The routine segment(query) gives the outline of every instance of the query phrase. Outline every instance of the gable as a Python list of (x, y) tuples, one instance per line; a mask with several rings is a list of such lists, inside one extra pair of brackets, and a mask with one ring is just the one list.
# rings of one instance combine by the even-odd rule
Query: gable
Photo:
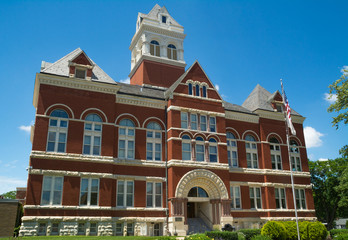
[(75, 57), (75, 58), (71, 60), (71, 62), (82, 65), (92, 66), (93, 65), (91, 61), (86, 55), (84, 52), (81, 52), (80, 54)]
[(275, 96), (274, 96), (273, 100), (281, 102), (283, 101), (281, 94), (277, 91)]

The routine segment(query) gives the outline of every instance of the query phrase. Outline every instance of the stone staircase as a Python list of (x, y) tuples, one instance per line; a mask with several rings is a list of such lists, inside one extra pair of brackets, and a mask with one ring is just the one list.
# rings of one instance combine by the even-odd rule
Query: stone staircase
[(211, 231), (211, 228), (208, 226), (206, 224), (201, 218), (188, 218), (187, 220), (188, 226), (188, 230), (187, 234), (189, 235), (197, 233), (203, 233), (207, 231)]

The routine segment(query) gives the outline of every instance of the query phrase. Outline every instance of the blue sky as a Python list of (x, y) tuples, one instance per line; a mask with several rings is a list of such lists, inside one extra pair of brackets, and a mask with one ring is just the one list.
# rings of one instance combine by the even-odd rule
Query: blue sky
[(229, 1), (99, 1), (0, 1), (0, 8), (0, 67), (1, 71), (2, 133), (0, 164), (0, 194), (14, 189), (18, 186), (26, 186), (27, 171), (31, 146), (28, 130), (34, 120), (35, 110), (32, 103), (35, 74), (40, 70), (41, 60), (53, 62), (80, 46), (98, 65), (116, 81), (127, 79), (130, 69), (130, 52), (128, 48), (136, 26), (137, 12), (148, 13), (156, 3), (166, 6), (169, 12), (185, 29), (187, 36), (184, 43), (184, 57), (188, 67), (197, 59), (226, 101), (241, 105), (253, 89), (258, 83), (271, 92), (281, 89), (279, 79), (283, 78), (290, 105), (298, 112), (306, 117), (304, 124), (309, 158), (315, 160), (322, 158), (335, 158), (339, 156), (338, 150), (347, 143), (347, 126), (341, 125), (337, 131), (331, 124), (333, 114), (326, 113), (330, 103), (325, 99), (329, 84), (340, 77), (342, 68), (348, 65), (348, 16), (348, 1), (284, 1), (280, 0), (258, 1), (247, 0)]

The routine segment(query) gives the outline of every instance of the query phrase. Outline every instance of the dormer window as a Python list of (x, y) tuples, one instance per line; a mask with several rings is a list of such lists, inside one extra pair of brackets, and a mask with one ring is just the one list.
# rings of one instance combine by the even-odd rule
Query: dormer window
[(166, 16), (162, 16), (162, 23), (166, 23), (167, 21), (167, 17)]
[(86, 77), (86, 70), (84, 69), (80, 69), (76, 68), (75, 71), (75, 78), (85, 79)]

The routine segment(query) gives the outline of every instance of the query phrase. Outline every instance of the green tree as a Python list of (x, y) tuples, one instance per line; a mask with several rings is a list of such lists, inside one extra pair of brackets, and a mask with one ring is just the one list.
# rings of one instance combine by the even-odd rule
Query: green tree
[(10, 191), (8, 192), (7, 192), (3, 194), (0, 194), (6, 199), (16, 199), (16, 191)]
[(341, 198), (342, 198), (341, 191), (337, 186), (340, 184), (341, 176), (348, 166), (348, 158), (337, 158), (339, 159), (324, 161), (309, 161), (309, 164), (311, 176), (311, 181), (313, 185), (313, 195), (315, 206), (316, 214), (319, 221), (326, 222), (328, 229), (332, 229), (334, 225), (334, 221), (336, 217), (343, 217), (347, 215), (347, 208), (343, 206), (339, 205)]
[(348, 168), (346, 168), (343, 172), (341, 178), (340, 176), (340, 181), (338, 186), (336, 186), (335, 190), (338, 192), (340, 199), (338, 203), (339, 207), (343, 208), (348, 209)]

